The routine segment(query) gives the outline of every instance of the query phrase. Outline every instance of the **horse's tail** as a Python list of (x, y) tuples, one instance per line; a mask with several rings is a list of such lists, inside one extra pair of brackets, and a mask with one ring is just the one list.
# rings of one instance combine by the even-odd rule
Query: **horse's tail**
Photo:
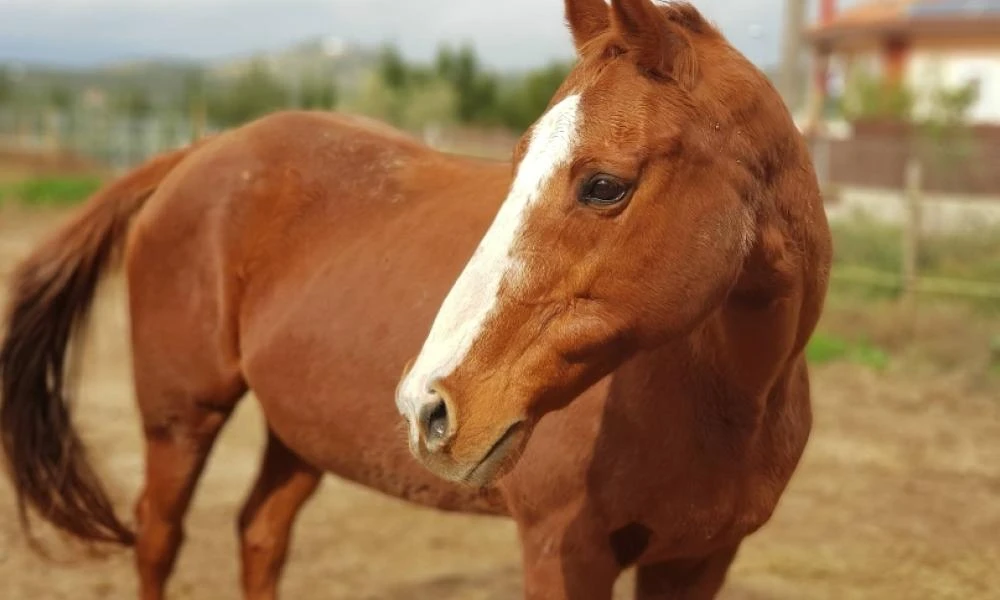
[(72, 424), (67, 389), (71, 387), (65, 372), (67, 351), (71, 338), (85, 321), (101, 276), (121, 254), (131, 220), (170, 171), (194, 148), (192, 146), (159, 155), (95, 193), (76, 216), (18, 265), (10, 279), (5, 336), (0, 344), (0, 439), (16, 497), (22, 527), (32, 542), (28, 513), (29, 507), (59, 529), (87, 542), (111, 542), (132, 546), (135, 534), (117, 518), (109, 497), (88, 460), (85, 449)]

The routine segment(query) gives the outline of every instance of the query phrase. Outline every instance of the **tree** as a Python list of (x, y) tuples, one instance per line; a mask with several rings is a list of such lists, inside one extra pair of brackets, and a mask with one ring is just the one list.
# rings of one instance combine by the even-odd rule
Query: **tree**
[(499, 117), (502, 124), (516, 131), (523, 131), (543, 114), (555, 93), (562, 84), (572, 67), (569, 63), (555, 62), (546, 67), (529, 72), (523, 79), (506, 94), (500, 103)]
[(405, 89), (409, 82), (409, 73), (408, 67), (395, 45), (390, 44), (383, 47), (379, 57), (377, 70), (383, 82), (392, 90), (398, 91)]
[(496, 103), (496, 81), (488, 74), (481, 72), (478, 57), (473, 47), (467, 43), (460, 48), (455, 58), (451, 76), (451, 82), (454, 86), (458, 97), (457, 115), (459, 120), (465, 123), (473, 122), (484, 115), (492, 113)]
[(930, 101), (927, 113), (923, 120), (932, 127), (946, 128), (959, 127), (966, 123), (968, 119), (968, 113), (978, 100), (980, 92), (980, 83), (977, 79), (962, 85), (949, 88), (939, 86), (934, 88), (930, 96)]
[(181, 111), (190, 116), (191, 135), (197, 139), (203, 135), (206, 125), (208, 109), (208, 100), (205, 85), (205, 75), (202, 69), (196, 68), (186, 73), (183, 80), (182, 103)]
[(182, 101), (184, 111), (193, 110), (206, 101), (205, 76), (201, 69), (193, 69), (184, 75), (183, 82)]
[(947, 167), (955, 167), (976, 155), (975, 139), (969, 126), (969, 112), (979, 98), (979, 81), (971, 81), (964, 85), (952, 87), (936, 86), (930, 93), (925, 112), (917, 119), (918, 131), (925, 144), (929, 145), (936, 159)]
[(271, 73), (264, 63), (257, 61), (252, 64), (248, 71), (241, 76), (222, 93), (215, 96), (209, 101), (208, 112), (213, 121), (225, 126), (238, 125), (260, 117), (268, 113), (289, 106), (289, 92)]
[(456, 113), (457, 98), (453, 87), (447, 82), (441, 79), (435, 79), (417, 87), (408, 95), (405, 103), (400, 109), (400, 124), (404, 127), (413, 131), (420, 130), (432, 125), (444, 125), (454, 121)]
[(370, 74), (361, 85), (360, 92), (348, 108), (352, 111), (395, 124), (399, 124), (401, 116), (399, 109), (400, 102), (398, 100), (399, 94), (390, 89), (379, 72)]
[(974, 157), (977, 152), (975, 138), (969, 125), (968, 114), (978, 97), (978, 81), (955, 87), (925, 81), (918, 87), (913, 87), (900, 80), (890, 80), (865, 73), (856, 73), (850, 79), (842, 105), (842, 112), (846, 118), (853, 121), (875, 119), (905, 125), (905, 130), (912, 134), (909, 151), (929, 159), (939, 173), (955, 168)]
[(120, 95), (117, 103), (119, 109), (131, 118), (142, 118), (148, 116), (152, 113), (153, 107), (146, 91), (139, 87), (134, 86), (127, 89)]
[(303, 109), (324, 110), (334, 109), (338, 101), (338, 90), (336, 84), (332, 79), (324, 78), (317, 78), (305, 81), (302, 85), (301, 94), (301, 105)]
[(870, 119), (911, 120), (915, 101), (912, 91), (902, 82), (890, 81), (863, 71), (856, 71), (850, 76), (841, 107), (844, 116), (850, 120)]
[(457, 60), (454, 52), (449, 45), (443, 45), (439, 47), (435, 62), (435, 70), (437, 75), (444, 80), (450, 82), (454, 81)]
[(54, 84), (49, 91), (49, 104), (51, 107), (61, 111), (66, 111), (70, 109), (73, 103), (73, 95), (70, 89), (65, 84)]
[(466, 42), (457, 52), (446, 46), (440, 47), (435, 63), (435, 71), (438, 76), (452, 85), (457, 97), (457, 118), (461, 123), (489, 123), (497, 121), (499, 90), (498, 82), (495, 75), (482, 69), (474, 47)]
[(0, 67), (0, 106), (8, 104), (13, 98), (15, 87), (13, 78), (6, 68)]
[(573, 65), (559, 62), (531, 72), (506, 89), (502, 89), (500, 80), (496, 74), (483, 68), (473, 46), (467, 43), (456, 49), (446, 45), (439, 47), (434, 63), (428, 67), (408, 64), (393, 46), (385, 46), (373, 77), (365, 83), (353, 109), (407, 128), (414, 128), (433, 123), (458, 122), (464, 124), (500, 125), (519, 130), (525, 129), (540, 116)]

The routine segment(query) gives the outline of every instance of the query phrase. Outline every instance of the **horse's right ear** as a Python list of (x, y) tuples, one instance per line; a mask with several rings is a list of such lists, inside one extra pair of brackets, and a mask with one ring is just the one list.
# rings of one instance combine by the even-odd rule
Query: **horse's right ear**
[(611, 17), (614, 28), (624, 41), (626, 48), (633, 57), (639, 67), (658, 76), (671, 78), (686, 88), (693, 88), (697, 75), (697, 65), (690, 41), (682, 26), (678, 22), (699, 20), (701, 16), (689, 5), (671, 8), (674, 18), (670, 18), (666, 12), (651, 0), (611, 0)]
[(577, 51), (610, 27), (609, 5), (603, 0), (565, 0), (565, 7), (566, 19), (573, 37), (574, 43)]

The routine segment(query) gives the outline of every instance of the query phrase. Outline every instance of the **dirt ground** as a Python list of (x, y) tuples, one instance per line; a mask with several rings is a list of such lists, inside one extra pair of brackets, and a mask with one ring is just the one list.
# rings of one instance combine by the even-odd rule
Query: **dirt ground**
[[(900, 366), (881, 373), (844, 363), (814, 369), (815, 430), (803, 462), (772, 521), (743, 546), (723, 597), (731, 599), (985, 599), (1000, 596), (1000, 392), (964, 385), (960, 377), (915, 376)], [(286, 598), (486, 600), (520, 597), (520, 564), (514, 526), (509, 521), (442, 514), (411, 506), (329, 477), (301, 517), (282, 589)], [(264, 432), (259, 414), (249, 398), (220, 438), (187, 520), (188, 537), (171, 584), (173, 599), (238, 599), (235, 516), (255, 472)], [(126, 320), (119, 281), (113, 281), (99, 304), (83, 370), (84, 388), (77, 409), (77, 420), (126, 516), (140, 485), (141, 463), (139, 428), (133, 406), (124, 335)], [(0, 599), (112, 599), (136, 597), (136, 581), (129, 552), (120, 552), (103, 559), (87, 559), (59, 544), (59, 562), (47, 563), (29, 552), (18, 529), (10, 488), (0, 479)], [(54, 216), (0, 208), (0, 281), (6, 277), (13, 261), (52, 227)], [(623, 577), (618, 596), (628, 596), (630, 578)]]

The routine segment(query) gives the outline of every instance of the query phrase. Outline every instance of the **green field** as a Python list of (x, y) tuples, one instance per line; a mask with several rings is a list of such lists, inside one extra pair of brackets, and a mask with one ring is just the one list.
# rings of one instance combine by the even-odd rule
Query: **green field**
[(67, 206), (79, 203), (98, 190), (103, 182), (101, 177), (90, 175), (71, 176), (49, 175), (40, 175), (0, 183), (0, 203), (13, 203), (30, 207)]

